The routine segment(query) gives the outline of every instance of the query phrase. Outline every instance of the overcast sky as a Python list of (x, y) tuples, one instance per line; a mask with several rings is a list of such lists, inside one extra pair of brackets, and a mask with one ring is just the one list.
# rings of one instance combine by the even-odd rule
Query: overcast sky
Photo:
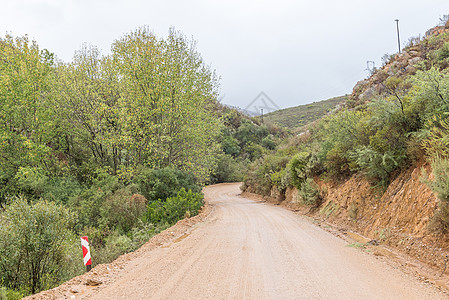
[(27, 34), (38, 42), (41, 48), (47, 48), (65, 61), (70, 61), (74, 52), (85, 42), (98, 46), (105, 54), (109, 53), (111, 42), (141, 25), (148, 25), (158, 36), (166, 36), (170, 25), (198, 41), (198, 48), (206, 62), (221, 76), (222, 102), (244, 108), (263, 90), (281, 109), (350, 93), (355, 82), (366, 77), (366, 61), (375, 61), (379, 67), (383, 54), (397, 52), (397, 40), (395, 19), (399, 19), (401, 44), (436, 25), (442, 15), (449, 14), (449, 0), (382, 0), (378, 1), (344, 0), (311, 0), (307, 1), (275, 0), (256, 1), (234, 0), (145, 1), (141, 0), (0, 0), (0, 32), (2, 36), (7, 32), (16, 36)]

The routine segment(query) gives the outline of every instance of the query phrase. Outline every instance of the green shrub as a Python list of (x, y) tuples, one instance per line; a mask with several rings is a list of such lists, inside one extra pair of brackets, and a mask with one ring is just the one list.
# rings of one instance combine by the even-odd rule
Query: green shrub
[(270, 137), (272, 136), (266, 136), (266, 137), (262, 139), (261, 145), (267, 149), (272, 150), (274, 150), (276, 147), (276, 142)]
[(438, 209), (435, 213), (431, 221), (430, 226), (432, 230), (439, 231), (446, 234), (449, 230), (449, 159), (445, 158), (441, 158), (437, 156), (433, 159), (431, 164), (434, 177), (435, 178), (431, 181), (425, 173), (422, 181), (428, 185), (437, 196), (439, 200)]
[(438, 60), (446, 60), (444, 59), (449, 58), (449, 42), (445, 42), (442, 47), (437, 51)]
[(235, 157), (239, 155), (241, 151), (238, 140), (237, 140), (231, 136), (227, 135), (225, 135), (222, 140), (222, 149), (224, 153), (232, 156)]
[(368, 146), (362, 146), (364, 147), (357, 148), (351, 155), (354, 160), (368, 180), (370, 180), (375, 186), (384, 187), (384, 188), (388, 185), (391, 173), (398, 167), (400, 162), (404, 159), (405, 153), (403, 154), (396, 155), (392, 153), (385, 153), (383, 154), (373, 150)]
[(151, 202), (148, 206), (147, 221), (154, 224), (173, 224), (182, 219), (187, 215), (194, 216), (198, 214), (198, 212), (204, 203), (203, 198), (203, 194), (192, 192), (192, 190), (187, 191), (183, 188), (181, 189), (175, 197), (168, 197), (165, 201), (159, 200)]
[(201, 187), (195, 183), (195, 178), (189, 174), (173, 168), (165, 167), (167, 168), (157, 169), (141, 168), (138, 172), (135, 181), (139, 187), (142, 195), (151, 202), (160, 199), (164, 200), (169, 197), (174, 197), (181, 188), (188, 190), (192, 190), (195, 194), (201, 191)]
[(6, 287), (14, 289), (24, 288), (29, 292), (34, 293), (45, 287), (51, 286), (59, 282), (63, 276), (63, 271), (66, 266), (68, 253), (73, 241), (73, 232), (71, 231), (76, 219), (75, 215), (67, 209), (54, 203), (42, 201), (29, 205), (24, 198), (18, 198), (11, 201), (0, 215), (0, 275)]
[(261, 158), (264, 152), (264, 148), (260, 145), (252, 142), (250, 142), (246, 144), (244, 148), (244, 157), (250, 160), (250, 161), (254, 161), (257, 159)]
[(243, 175), (246, 171), (246, 167), (243, 161), (238, 161), (231, 156), (226, 154), (222, 154), (217, 156), (217, 165), (211, 177), (213, 183), (227, 182), (238, 182), (243, 180)]
[(71, 177), (58, 177), (47, 180), (47, 184), (45, 188), (45, 192), (43, 193), (42, 198), (60, 203), (64, 203), (64, 204), (68, 203), (70, 199), (77, 196), (81, 193), (82, 189), (81, 185), (75, 178)]
[(11, 289), (7, 289), (6, 287), (0, 287), (0, 300), (18, 300), (22, 299), (25, 295), (26, 294), (20, 291), (16, 291)]
[(318, 207), (321, 202), (322, 199), (317, 185), (312, 178), (308, 178), (302, 183), (301, 188), (298, 192), (300, 197), (301, 197), (302, 203), (303, 203), (309, 206)]
[(100, 225), (101, 213), (101, 207), (104, 207), (106, 199), (111, 196), (114, 192), (123, 187), (123, 185), (119, 183), (117, 177), (111, 175), (103, 170), (99, 170), (94, 179), (91, 187), (81, 192), (80, 196), (71, 198), (69, 202), (70, 207), (78, 214), (78, 221), (75, 227), (76, 231), (82, 231), (84, 227), (97, 227)]
[(301, 189), (302, 185), (312, 173), (314, 168), (318, 163), (317, 156), (308, 152), (300, 152), (292, 158), (288, 164), (288, 168), (290, 172), (292, 184), (299, 190)]
[(136, 193), (137, 187), (133, 188), (133, 185), (119, 189), (105, 199), (104, 204), (100, 207), (101, 219), (101, 224), (114, 229), (121, 233), (126, 233), (141, 223), (141, 217), (145, 214), (148, 201), (141, 195)]
[(290, 172), (285, 168), (281, 170), (271, 174), (271, 179), (272, 185), (276, 186), (280, 191), (284, 191), (290, 186), (291, 178), (291, 172)]
[(132, 241), (129, 237), (125, 235), (121, 235), (114, 231), (111, 235), (106, 238), (106, 242), (105, 247), (101, 248), (94, 252), (92, 252), (92, 259), (95, 264), (109, 263), (117, 258), (121, 255), (128, 252), (134, 250), (132, 246)]
[(248, 187), (251, 187), (251, 191), (262, 195), (269, 195), (273, 184), (271, 174), (278, 172), (285, 168), (289, 160), (289, 157), (281, 155), (268, 155), (262, 159), (257, 160), (250, 165), (247, 173), (244, 179), (244, 185), (242, 186), (243, 190), (247, 190)]
[(21, 190), (29, 196), (39, 196), (43, 193), (48, 180), (48, 178), (41, 169), (34, 167), (20, 167), (15, 176), (17, 183)]

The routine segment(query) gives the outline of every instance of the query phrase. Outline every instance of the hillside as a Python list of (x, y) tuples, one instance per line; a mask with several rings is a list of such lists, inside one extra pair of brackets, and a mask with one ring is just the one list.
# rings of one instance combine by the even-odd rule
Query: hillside
[(358, 82), (342, 108), (333, 114), (324, 117), (309, 125), (303, 134), (289, 138), (271, 154), (251, 166), (243, 186), (244, 191), (256, 193), (301, 210), (305, 213), (338, 225), (347, 230), (357, 231), (379, 244), (391, 246), (435, 267), (440, 277), (445, 273), (449, 254), (449, 54), (449, 21), (444, 25), (430, 29), (424, 37), (412, 39), (402, 52), (391, 56), (388, 61), (369, 78)]
[(275, 124), (292, 129), (300, 127), (308, 124), (324, 116), (329, 112), (335, 108), (342, 102), (346, 101), (347, 96), (339, 96), (341, 97), (336, 97), (326, 100), (315, 102), (309, 104), (278, 110), (270, 113), (264, 116), (264, 119)]

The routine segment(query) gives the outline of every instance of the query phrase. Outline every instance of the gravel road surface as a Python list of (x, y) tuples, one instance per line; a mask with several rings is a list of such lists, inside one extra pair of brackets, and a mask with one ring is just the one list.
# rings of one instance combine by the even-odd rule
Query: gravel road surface
[(120, 277), (111, 284), (103, 287), (95, 295), (89, 294), (90, 299), (447, 299), (443, 293), (410, 275), (404, 273), (382, 260), (357, 248), (348, 247), (348, 243), (315, 225), (306, 217), (299, 216), (281, 207), (251, 200), (241, 197), (238, 184), (221, 184), (205, 188), (205, 195), (214, 209), (207, 221), (200, 224), (194, 230), (166, 245), (148, 251), (129, 262)]

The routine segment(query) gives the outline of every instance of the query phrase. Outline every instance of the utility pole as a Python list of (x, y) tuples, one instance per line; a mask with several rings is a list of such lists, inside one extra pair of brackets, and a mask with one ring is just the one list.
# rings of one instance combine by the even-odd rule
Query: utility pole
[(399, 24), (399, 19), (395, 19), (397, 27), (398, 44), (399, 52), (400, 54), (401, 52), (400, 40), (399, 31), (399, 27), (398, 22)]
[(261, 108), (261, 122), (263, 125), (263, 108)]

